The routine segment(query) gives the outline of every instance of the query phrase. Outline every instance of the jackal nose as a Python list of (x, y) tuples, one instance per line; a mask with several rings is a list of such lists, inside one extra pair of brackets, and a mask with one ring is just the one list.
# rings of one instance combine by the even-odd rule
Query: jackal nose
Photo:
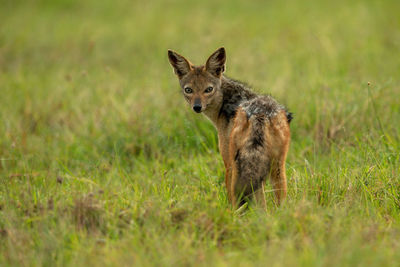
[(193, 109), (195, 112), (200, 113), (202, 108), (202, 105), (200, 104), (195, 104), (193, 107)]

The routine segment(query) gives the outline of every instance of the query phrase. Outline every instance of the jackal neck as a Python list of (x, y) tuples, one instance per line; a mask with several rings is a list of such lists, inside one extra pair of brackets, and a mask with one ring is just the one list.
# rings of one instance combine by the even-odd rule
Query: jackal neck
[(239, 106), (243, 101), (247, 101), (258, 96), (250, 91), (249, 87), (245, 84), (239, 81), (223, 76), (221, 79), (221, 89), (223, 94), (222, 101), (218, 116), (219, 118), (223, 118), (229, 123), (233, 117), (234, 117)]
[(217, 97), (216, 102), (212, 107), (204, 112), (207, 117), (213, 122), (218, 131), (224, 131), (230, 127), (228, 127), (241, 103), (257, 97), (255, 93), (251, 92), (247, 85), (239, 81), (230, 78), (222, 75), (221, 80), (221, 85), (220, 90), (221, 94)]

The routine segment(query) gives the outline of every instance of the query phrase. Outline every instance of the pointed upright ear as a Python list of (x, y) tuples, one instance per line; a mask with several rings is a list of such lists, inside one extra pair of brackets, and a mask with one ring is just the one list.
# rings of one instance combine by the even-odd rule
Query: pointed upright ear
[(206, 70), (212, 74), (217, 77), (220, 77), (222, 73), (223, 73), (225, 69), (226, 55), (225, 48), (221, 47), (211, 55), (208, 59), (206, 63)]
[(192, 64), (185, 58), (179, 54), (171, 50), (168, 50), (168, 56), (170, 63), (174, 69), (175, 74), (180, 78), (181, 78), (191, 70), (192, 70)]

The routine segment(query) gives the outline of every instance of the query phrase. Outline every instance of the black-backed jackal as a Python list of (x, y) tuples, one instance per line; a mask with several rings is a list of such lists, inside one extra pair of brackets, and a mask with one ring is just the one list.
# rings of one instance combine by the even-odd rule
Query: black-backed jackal
[(182, 56), (172, 50), (168, 50), (168, 57), (181, 86), (184, 97), (195, 112), (199, 113), (203, 112), (213, 123), (218, 131), (219, 147), (226, 170), (225, 181), (229, 199), (232, 205), (236, 207), (249, 197), (254, 196), (258, 204), (265, 208), (266, 204), (264, 188), (265, 181), (268, 176), (273, 187), (278, 204), (285, 198), (287, 190), (285, 168), (285, 162), (290, 140), (290, 131), (289, 126), (292, 116), (286, 109), (270, 96), (254, 94), (245, 84), (222, 75), (225, 69), (226, 55), (225, 49), (221, 47), (208, 58), (206, 65), (196, 66)]

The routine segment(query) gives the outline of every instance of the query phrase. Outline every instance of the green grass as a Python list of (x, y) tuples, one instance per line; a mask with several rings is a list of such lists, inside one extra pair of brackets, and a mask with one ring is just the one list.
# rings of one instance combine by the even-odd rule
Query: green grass
[[(399, 1), (181, 1), (75, 1), (32, 0), (28, 1), (1, 1), (0, 22), (0, 266), (64, 265), (207, 266), (394, 266), (400, 264), (400, 30)], [(267, 192), (268, 212), (264, 215), (252, 206), (240, 215), (230, 209), (224, 186), (224, 168), (218, 151), (216, 131), (207, 119), (191, 111), (181, 96), (177, 81), (167, 60), (167, 49), (172, 48), (200, 65), (221, 44), (227, 49), (227, 75), (250, 83), (259, 93), (270, 93), (294, 112), (295, 118), (291, 125), (292, 140), (287, 162), (288, 198), (283, 206), (275, 208), (269, 186)]]

